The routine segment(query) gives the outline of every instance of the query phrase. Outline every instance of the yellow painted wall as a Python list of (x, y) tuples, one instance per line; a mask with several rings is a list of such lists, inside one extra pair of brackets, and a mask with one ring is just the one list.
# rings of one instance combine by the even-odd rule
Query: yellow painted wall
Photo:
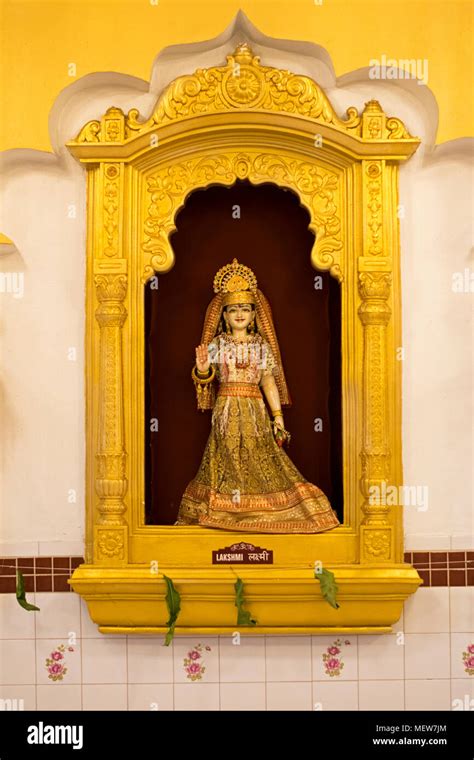
[(0, 0), (2, 36), (0, 79), (0, 150), (12, 148), (34, 148), (49, 151), (48, 116), (57, 94), (73, 81), (68, 74), (68, 64), (76, 63), (77, 78), (96, 71), (117, 71), (148, 80), (155, 55), (166, 45), (212, 39), (227, 26), (240, 7), (263, 33), (275, 37), (313, 41), (325, 47), (331, 56), (337, 77), (355, 68), (368, 66), (370, 58), (391, 57), (398, 59), (427, 58), (429, 65), (429, 85), (436, 97), (441, 111), (437, 143), (472, 133), (472, 23), (473, 3), (469, 0), (321, 0), (272, 0), (109, 0), (57, 0), (51, 3), (40, 0)]

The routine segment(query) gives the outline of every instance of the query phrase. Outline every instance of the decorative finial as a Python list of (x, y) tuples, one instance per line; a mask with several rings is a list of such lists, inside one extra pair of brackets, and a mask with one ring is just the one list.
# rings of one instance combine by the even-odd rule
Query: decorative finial
[(365, 103), (365, 108), (363, 113), (379, 113), (377, 114), (383, 113), (383, 110), (380, 104), (376, 99), (373, 99)]
[(238, 63), (243, 64), (251, 64), (253, 57), (253, 53), (250, 47), (247, 42), (241, 42), (237, 47), (234, 53), (234, 58)]

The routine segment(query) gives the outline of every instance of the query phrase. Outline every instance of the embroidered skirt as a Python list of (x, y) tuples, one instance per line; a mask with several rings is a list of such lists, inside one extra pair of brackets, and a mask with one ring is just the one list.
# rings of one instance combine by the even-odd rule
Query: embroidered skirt
[(329, 530), (340, 524), (327, 498), (319, 488), (305, 480), (283, 449), (278, 446), (273, 435), (272, 424), (258, 385), (243, 387), (238, 383), (221, 385), (213, 410), (211, 431), (197, 475), (188, 485), (182, 499), (176, 525), (196, 525), (245, 532), (268, 533), (314, 533)]

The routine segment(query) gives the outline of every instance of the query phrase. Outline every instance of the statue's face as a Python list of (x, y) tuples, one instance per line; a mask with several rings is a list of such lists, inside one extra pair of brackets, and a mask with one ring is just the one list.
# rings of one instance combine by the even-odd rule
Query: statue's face
[(224, 318), (232, 329), (245, 329), (251, 322), (254, 315), (254, 310), (252, 304), (233, 304), (228, 306), (224, 312)]

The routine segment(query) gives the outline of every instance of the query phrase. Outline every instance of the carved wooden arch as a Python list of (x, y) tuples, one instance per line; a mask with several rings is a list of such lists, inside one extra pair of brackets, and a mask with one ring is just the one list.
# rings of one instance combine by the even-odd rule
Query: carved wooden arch
[[(340, 252), (342, 248), (339, 194), (340, 190), (338, 173), (316, 166), (305, 158), (296, 157), (284, 158), (275, 151), (230, 151), (210, 157), (199, 157), (159, 169), (147, 177), (148, 205), (144, 228), (143, 250), (148, 261), (145, 265), (143, 275), (144, 282), (155, 272), (168, 271), (174, 264), (174, 255), (170, 242), (170, 235), (176, 229), (174, 221), (189, 192), (183, 189), (183, 185), (194, 190), (214, 184), (232, 185), (238, 179), (247, 179), (254, 184), (273, 182), (278, 185), (296, 191), (301, 203), (309, 211), (310, 219), (309, 228), (316, 234), (311, 258), (315, 268), (323, 270), (329, 269), (332, 275), (341, 280)], [(152, 199), (155, 193), (162, 193), (168, 198), (169, 214), (161, 214)]]
[[(227, 64), (180, 77), (165, 88), (150, 119), (141, 122), (135, 109), (126, 114), (112, 106), (100, 120), (88, 122), (68, 148), (88, 169), (88, 215), (86, 375), (87, 389), (87, 543), (86, 564), (75, 570), (72, 586), (87, 599), (91, 615), (104, 632), (160, 632), (167, 618), (162, 572), (172, 577), (184, 597), (178, 632), (234, 630), (233, 571), (211, 566), (212, 551), (239, 540), (252, 541), (252, 536), (192, 527), (148, 526), (144, 524), (144, 336), (143, 286), (154, 273), (170, 271), (174, 257), (170, 241), (177, 213), (191, 191), (214, 184), (231, 185), (239, 178), (257, 184), (268, 182), (293, 190), (310, 213), (310, 227), (316, 235), (311, 260), (316, 269), (327, 270), (341, 282), (343, 332), (342, 341), (344, 525), (328, 534), (264, 537), (275, 555), (275, 567), (239, 568), (253, 612), (262, 624), (252, 632), (387, 631), (398, 618), (404, 598), (421, 582), (413, 569), (403, 563), (401, 507), (372, 501), (373, 488), (401, 484), (400, 368), (395, 353), (401, 341), (397, 197), (398, 163), (414, 153), (419, 141), (409, 135), (400, 119), (386, 117), (378, 101), (369, 101), (360, 115), (353, 107), (340, 119), (321, 88), (308, 77), (262, 65), (245, 43), (227, 58)], [(334, 570), (340, 587), (341, 605), (337, 612), (322, 601), (311, 571), (317, 560)]]

